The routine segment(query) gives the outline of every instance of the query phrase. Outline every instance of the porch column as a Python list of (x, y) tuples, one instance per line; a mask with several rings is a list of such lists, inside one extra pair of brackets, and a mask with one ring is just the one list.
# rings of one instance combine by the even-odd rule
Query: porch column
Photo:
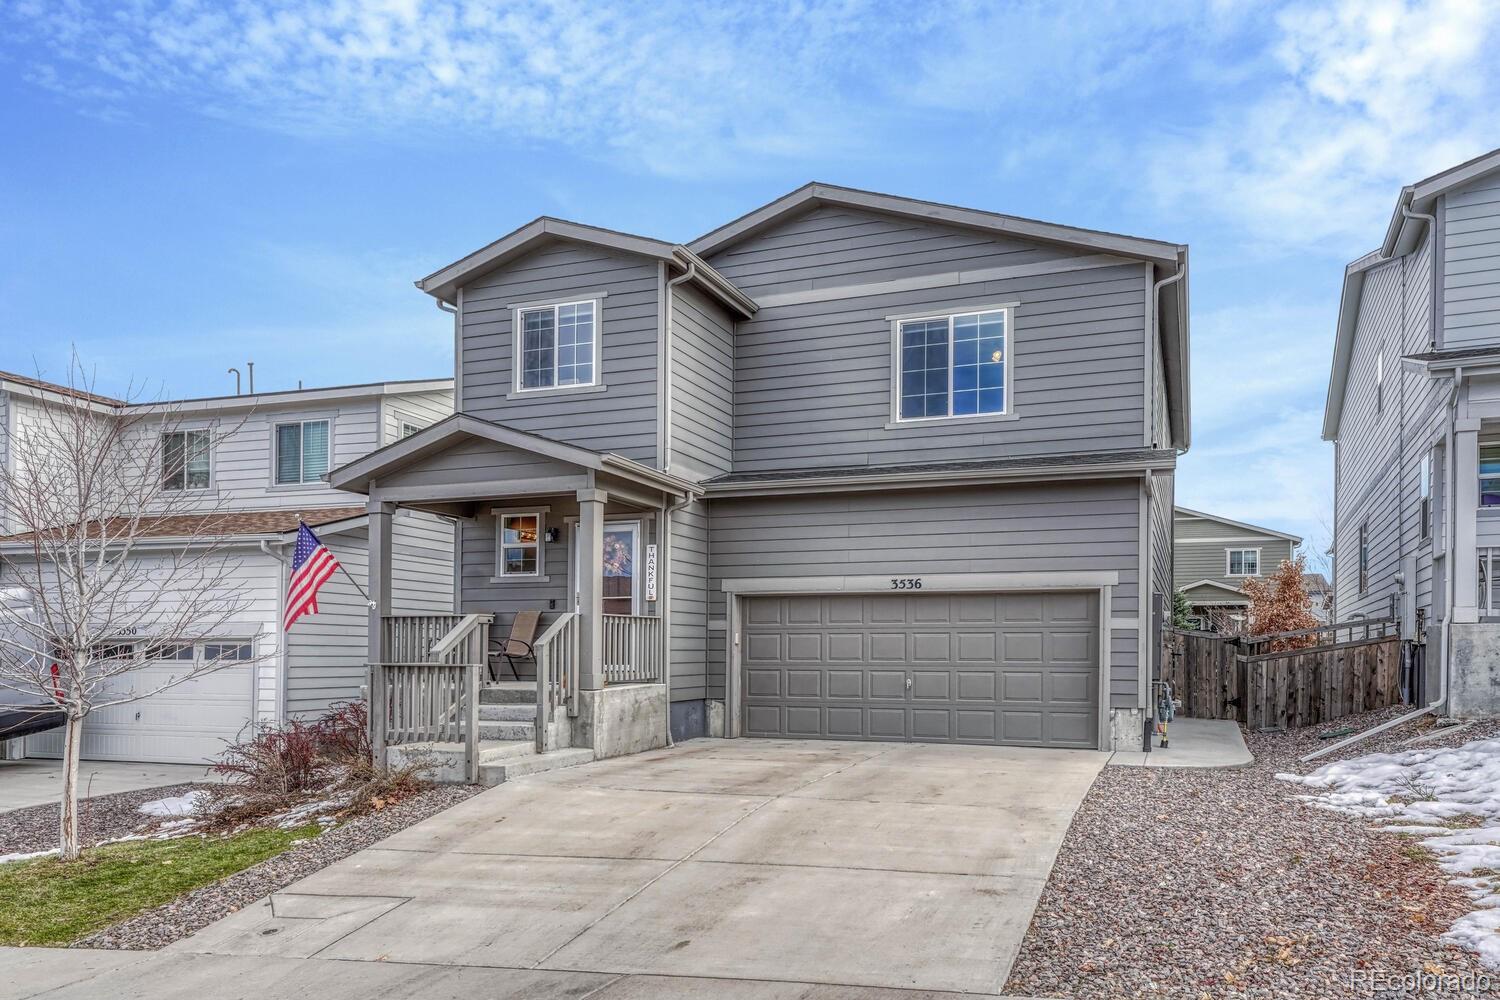
[(1453, 466), (1454, 480), (1453, 515), (1454, 519), (1453, 551), (1450, 555), (1454, 562), (1453, 621), (1461, 623), (1478, 622), (1477, 578), (1478, 574), (1477, 547), (1477, 519), (1479, 506), (1478, 445), (1480, 422), (1479, 418), (1464, 418), (1455, 421)]
[(587, 489), (577, 491), (579, 510), (577, 537), (579, 578), (577, 582), (579, 605), (580, 690), (600, 690), (604, 685), (602, 638), (603, 576), (602, 571), (604, 512), (607, 494), (602, 490)]
[(368, 599), (376, 605), (368, 611), (368, 654), (370, 662), (376, 663), (384, 661), (382, 616), (391, 614), (392, 596), (391, 566), (392, 560), (392, 521), (397, 506), (393, 503), (370, 500), (367, 505), (368, 519)]

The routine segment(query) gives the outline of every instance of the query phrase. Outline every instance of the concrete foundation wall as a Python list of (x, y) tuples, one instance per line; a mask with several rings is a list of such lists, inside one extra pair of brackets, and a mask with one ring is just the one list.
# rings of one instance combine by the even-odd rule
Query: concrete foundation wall
[(581, 691), (579, 697), (579, 713), (573, 723), (572, 746), (592, 747), (596, 760), (632, 754), (666, 746), (667, 697), (665, 686), (660, 684), (614, 686), (595, 691)]
[(702, 699), (686, 701), (675, 701), (671, 703), (671, 733), (673, 742), (708, 736), (708, 714), (707, 703)]
[(1138, 752), (1143, 750), (1143, 733), (1145, 721), (1145, 712), (1137, 708), (1117, 708), (1110, 711), (1111, 720), (1110, 731), (1111, 745), (1104, 748), (1119, 751), (1134, 751)]
[(1455, 622), (1451, 627), (1451, 666), (1448, 714), (1462, 718), (1478, 718), (1500, 716), (1500, 623), (1461, 624)]

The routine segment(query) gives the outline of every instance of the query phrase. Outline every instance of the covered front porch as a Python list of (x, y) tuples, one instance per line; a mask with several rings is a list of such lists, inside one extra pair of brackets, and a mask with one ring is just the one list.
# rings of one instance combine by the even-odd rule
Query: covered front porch
[[(377, 753), (397, 760), (427, 755), (442, 779), (492, 782), (541, 767), (538, 755), (575, 762), (661, 747), (668, 742), (670, 663), (670, 543), (672, 514), (698, 493), (693, 485), (620, 456), (602, 454), (460, 414), (331, 473), (333, 485), (366, 495), (369, 517), (369, 688), (372, 734)], [(402, 510), (419, 510), (455, 519), (455, 610), (449, 615), (392, 615), (392, 594), (424, 583), (403, 574), (403, 553), (392, 543), (392, 525)]]

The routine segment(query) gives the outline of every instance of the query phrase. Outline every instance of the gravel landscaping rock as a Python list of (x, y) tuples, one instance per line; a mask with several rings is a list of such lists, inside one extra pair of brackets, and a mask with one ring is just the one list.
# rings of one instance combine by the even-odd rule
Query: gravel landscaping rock
[[(1317, 998), (1372, 995), (1371, 974), (1482, 975), (1477, 956), (1437, 940), (1453, 921), (1474, 907), (1466, 892), (1450, 883), (1414, 839), (1381, 832), (1367, 821), (1307, 806), (1296, 798), (1307, 789), (1274, 778), (1277, 772), (1306, 773), (1331, 760), (1391, 751), (1433, 724), (1424, 719), (1308, 765), (1296, 758), (1331, 742), (1317, 739), (1329, 724), (1291, 733), (1246, 735), (1256, 764), (1234, 771), (1106, 767), (1090, 790), (1069, 831), (1004, 992), (1043, 997)], [(1458, 745), (1500, 731), (1496, 724), (1484, 724), (1422, 746)], [(1360, 730), (1401, 713), (1390, 710), (1341, 721)], [(1463, 995), (1436, 989), (1421, 996)]]
[[(130, 791), (79, 800), (80, 839), (85, 846), (130, 835), (151, 819), (139, 812), (139, 806), (147, 802), (183, 795), (196, 788), (209, 788), (205, 785), (183, 784)], [(52, 803), (0, 813), (0, 856), (49, 850), (58, 847), (59, 804)]]
[(180, 939), (203, 927), (395, 833), (483, 791), (479, 786), (439, 785), (386, 809), (342, 823), (257, 865), (182, 896), (171, 903), (136, 916), (77, 941), (74, 947), (122, 949), (157, 949)]

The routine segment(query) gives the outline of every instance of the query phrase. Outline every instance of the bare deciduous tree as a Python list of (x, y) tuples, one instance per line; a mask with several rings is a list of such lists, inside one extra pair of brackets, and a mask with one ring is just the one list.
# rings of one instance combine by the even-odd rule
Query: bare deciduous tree
[[(166, 404), (131, 408), (93, 394), (93, 381), (74, 356), (66, 387), (37, 386), (0, 434), (13, 462), (0, 465), (0, 514), (8, 532), (0, 544), (0, 707), (30, 713), (56, 713), (64, 717), (63, 783), (59, 851), (65, 861), (79, 856), (77, 785), (83, 726), (91, 713), (107, 707), (138, 701), (223, 667), (258, 659), (259, 636), (231, 635), (251, 646), (207, 643), (231, 637), (225, 630), (242, 620), (251, 600), (228, 541), (223, 501), (207, 488), (205, 462), (214, 442), (234, 433), (198, 420), (186, 429), (179, 411)], [(167, 668), (143, 675), (145, 665)]]

